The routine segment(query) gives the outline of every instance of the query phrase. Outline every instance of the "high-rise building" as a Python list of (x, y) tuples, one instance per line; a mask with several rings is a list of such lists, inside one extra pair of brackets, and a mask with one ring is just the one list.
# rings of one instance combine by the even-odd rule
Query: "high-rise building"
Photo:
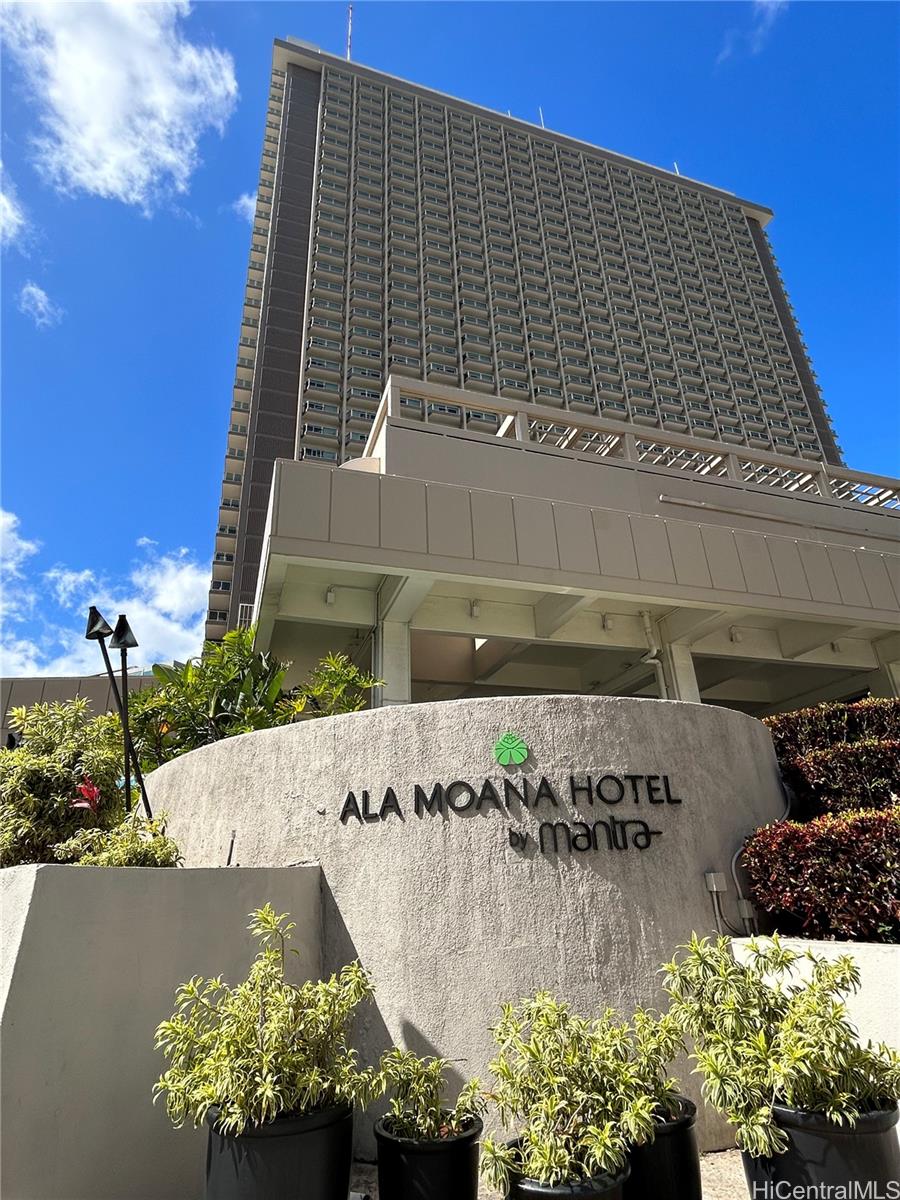
[[(551, 451), (577, 474), (582, 461), (632, 467), (630, 482), (654, 470), (661, 505), (667, 476), (678, 483), (680, 509), (713, 504), (701, 487), (718, 480), (718, 500), (741, 511), (750, 489), (788, 503), (814, 498), (857, 515), (874, 510), (895, 530), (893, 489), (846, 471), (766, 234), (771, 210), (720, 189), (391, 77), (290, 40), (276, 41), (217, 532), (207, 636), (257, 618), (264, 639), (275, 629), (264, 617), (266, 563), (279, 503), (272, 472), (277, 459), (326, 468), (515, 492), (504, 467), (501, 486), (483, 455), (485, 441)], [(683, 583), (667, 541), (653, 604), (633, 610), (652, 631), (677, 604), (665, 585)], [(517, 462), (519, 489), (552, 505), (565, 499), (546, 476), (546, 454)], [(438, 443), (419, 440), (411, 459), (397, 457), (413, 432), (441, 433), (444, 452), (457, 451), (457, 469), (428, 461)], [(373, 637), (380, 662), (378, 619), (358, 622), (356, 651)], [(330, 558), (354, 564), (349, 545), (329, 529)], [(299, 502), (294, 514), (299, 533), (320, 519)], [(696, 572), (715, 589), (708, 550), (695, 559)], [(589, 610), (604, 601), (603, 587), (579, 593)], [(307, 558), (301, 565), (310, 584), (323, 569)], [(335, 618), (336, 583), (321, 589)], [(546, 638), (524, 638), (526, 659)], [(632, 501), (631, 519), (648, 519), (647, 509)], [(395, 563), (380, 579), (401, 577)], [(546, 581), (571, 595), (562, 578)]]

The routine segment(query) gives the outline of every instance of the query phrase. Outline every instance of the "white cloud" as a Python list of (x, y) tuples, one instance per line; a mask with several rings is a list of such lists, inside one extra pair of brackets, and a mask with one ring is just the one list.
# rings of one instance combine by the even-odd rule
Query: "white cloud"
[(20, 291), (18, 302), (19, 311), (32, 318), (37, 328), (41, 329), (55, 326), (61, 321), (65, 311), (52, 302), (46, 292), (32, 281), (28, 281)]
[(0, 509), (0, 568), (4, 576), (22, 578), (22, 567), (26, 560), (38, 552), (39, 542), (23, 538), (19, 532), (20, 520), (14, 513)]
[(753, 27), (749, 36), (751, 53), (757, 54), (762, 50), (777, 19), (788, 8), (788, 0), (753, 0)]
[(232, 209), (238, 216), (252, 224), (254, 220), (256, 211), (257, 197), (256, 193), (245, 193), (232, 203)]
[(159, 556), (135, 569), (131, 576), (131, 581), (153, 609), (176, 621), (184, 621), (206, 605), (210, 576), (209, 568), (192, 561), (187, 550), (182, 548), (175, 553)]
[(119, 613), (126, 613), (140, 645), (130, 656), (132, 665), (151, 665), (155, 662), (183, 661), (201, 652), (209, 588), (209, 569), (183, 548), (168, 553), (152, 550), (152, 540), (146, 538), (145, 561), (133, 564), (125, 577), (113, 580), (90, 569), (57, 564), (32, 581), (24, 567), (39, 545), (22, 537), (16, 515), (3, 512), (1, 529), (4, 537), (4, 572), (14, 585), (4, 594), (5, 622), (0, 649), (3, 675), (72, 675), (96, 673), (103, 668), (96, 645), (83, 639), (87, 608), (94, 603), (113, 625)]
[(18, 199), (15, 187), (4, 170), (0, 161), (0, 246), (4, 247), (17, 245), (27, 230), (28, 224), (24, 208)]
[(135, 205), (148, 215), (163, 199), (187, 192), (191, 176), (199, 162), (198, 141), (209, 127), (222, 132), (234, 108), (238, 93), (232, 55), (188, 40), (180, 26), (191, 10), (187, 0), (123, 3), (110, 0), (94, 3), (72, 3), (67, 0), (33, 0), (4, 5), (0, 18), (9, 53), (19, 63), (38, 111), (41, 133), (32, 140), (37, 167), (54, 188), (65, 194), (86, 193)]
[(142, 536), (137, 539), (136, 544), (138, 547), (143, 548), (154, 546), (158, 544), (155, 540), (146, 536)]
[(751, 54), (758, 55), (765, 47), (776, 21), (787, 10), (789, 0), (752, 0), (751, 28), (747, 31), (732, 27), (726, 31), (722, 46), (715, 60), (717, 67), (737, 53), (744, 45)]
[(69, 605), (77, 594), (83, 592), (94, 580), (93, 572), (89, 569), (77, 571), (58, 566), (46, 572), (43, 577), (50, 584), (58, 603), (63, 606)]

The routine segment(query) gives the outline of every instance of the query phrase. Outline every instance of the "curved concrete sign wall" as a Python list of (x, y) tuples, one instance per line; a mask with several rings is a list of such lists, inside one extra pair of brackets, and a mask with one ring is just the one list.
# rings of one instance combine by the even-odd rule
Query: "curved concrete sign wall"
[(660, 1002), (657, 968), (693, 930), (709, 931), (714, 923), (704, 871), (728, 872), (730, 857), (748, 831), (781, 815), (783, 800), (771, 740), (762, 723), (733, 711), (702, 705), (621, 698), (550, 696), (471, 700), (393, 707), (245, 735), (198, 750), (160, 768), (147, 780), (154, 811), (166, 810), (188, 866), (225, 865), (234, 830), (233, 861), (243, 866), (320, 862), (323, 870), (323, 963), (328, 971), (357, 956), (377, 980), (377, 1014), (362, 1033), (365, 1053), (375, 1055), (393, 1041), (459, 1061), (461, 1074), (482, 1073), (492, 1052), (488, 1029), (501, 1003), (540, 987), (552, 989), (585, 1012)]

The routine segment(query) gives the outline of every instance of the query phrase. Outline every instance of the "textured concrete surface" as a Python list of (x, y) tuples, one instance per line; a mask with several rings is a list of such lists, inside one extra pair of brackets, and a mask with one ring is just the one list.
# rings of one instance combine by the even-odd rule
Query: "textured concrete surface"
[[(846, 1003), (850, 1019), (856, 1027), (863, 1041), (884, 1042), (894, 1047), (900, 1047), (900, 945), (782, 938), (782, 944), (802, 955), (808, 950), (821, 957), (831, 960), (849, 954), (855, 961), (860, 971), (860, 989), (846, 998)], [(738, 959), (747, 958), (746, 939), (734, 939), (734, 953)], [(811, 964), (803, 962), (796, 965), (796, 977), (798, 981), (807, 976)]]
[(195, 975), (222, 976), (232, 984), (243, 978), (257, 947), (246, 929), (248, 912), (269, 900), (281, 911), (292, 910), (298, 922), (289, 969), (297, 982), (320, 975), (319, 869), (175, 870), (44, 865), (0, 870), (3, 959), (0, 983), (0, 1195), (9, 1200), (186, 1200), (202, 1196), (206, 1133), (188, 1128), (173, 1131), (162, 1102), (152, 1105), (151, 1089), (166, 1064), (153, 1045), (156, 1026), (173, 1012), (175, 987)]
[[(147, 781), (154, 811), (169, 810), (170, 828), (192, 866), (224, 864), (232, 830), (236, 830), (235, 859), (243, 865), (321, 862), (323, 869), (323, 954), (327, 971), (357, 956), (375, 976), (378, 1008), (359, 1030), (363, 1055), (371, 1061), (393, 1042), (454, 1060), (456, 1077), (482, 1075), (493, 1051), (489, 1031), (501, 1003), (547, 987), (585, 1012), (662, 1003), (657, 968), (693, 930), (708, 931), (713, 921), (704, 871), (728, 872), (731, 854), (751, 829), (782, 814), (783, 804), (770, 737), (762, 724), (737, 712), (701, 705), (607, 697), (548, 696), (488, 699), (394, 707), (239, 736), (196, 751), (158, 769)], [(544, 825), (545, 853), (535, 843), (548, 816), (551, 821), (643, 820), (660, 833), (639, 850), (641, 826), (627, 826), (628, 849), (608, 849), (606, 825), (594, 826), (599, 848), (581, 851), (552, 853)], [(650, 804), (643, 782), (637, 803), (628, 795), (618, 804), (569, 800), (569, 782), (625, 774), (667, 777), (675, 803)], [(480, 795), (489, 779), (502, 801), (440, 813), (415, 812), (414, 789), (418, 783), (428, 798), (440, 782), (460, 809), (470, 797), (455, 781), (465, 781)], [(504, 778), (524, 789), (523, 773), (535, 792), (544, 776), (560, 802), (504, 805)], [(531, 750), (522, 766), (500, 767), (494, 760), (493, 745), (506, 732), (517, 732)], [(699, 1131), (705, 1148), (729, 1144), (722, 1123), (705, 1113)], [(367, 793), (372, 820), (339, 819), (351, 789), (362, 812)], [(696, 1097), (696, 1083), (682, 1064), (683, 1087)], [(523, 850), (510, 844), (510, 832), (529, 837)], [(371, 1156), (371, 1139), (362, 1135), (360, 1157)], [(389, 797), (379, 821), (387, 788), (393, 788), (399, 815)], [(724, 901), (736, 921), (733, 891)]]

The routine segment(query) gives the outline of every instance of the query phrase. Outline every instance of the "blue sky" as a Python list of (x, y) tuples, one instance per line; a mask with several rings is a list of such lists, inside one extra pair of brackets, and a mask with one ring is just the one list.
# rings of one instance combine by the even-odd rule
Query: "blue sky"
[[(342, 54), (347, 26), (344, 3), (58, 4), (7, 5), (2, 93), (3, 360), (2, 364), (3, 674), (95, 672), (95, 648), (82, 641), (84, 610), (95, 600), (112, 615), (126, 607), (148, 662), (199, 650), (249, 237), (240, 202), (256, 184), (273, 36), (293, 35)], [(540, 104), (548, 127), (733, 190), (776, 210), (769, 230), (849, 466), (900, 476), (900, 405), (898, 383), (898, 219), (894, 192), (898, 147), (897, 6), (889, 3), (765, 3), (355, 3), (353, 58), (375, 67), (535, 122)]]

